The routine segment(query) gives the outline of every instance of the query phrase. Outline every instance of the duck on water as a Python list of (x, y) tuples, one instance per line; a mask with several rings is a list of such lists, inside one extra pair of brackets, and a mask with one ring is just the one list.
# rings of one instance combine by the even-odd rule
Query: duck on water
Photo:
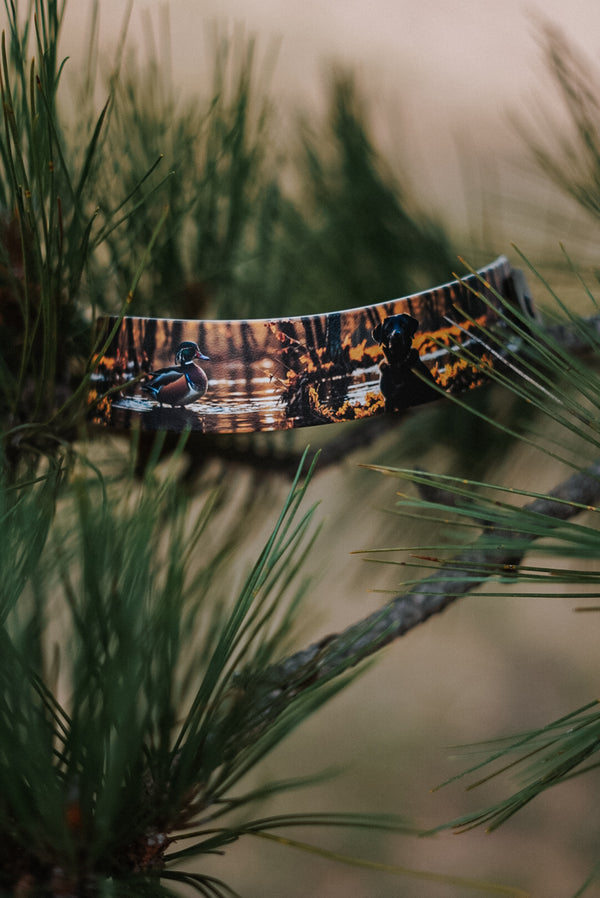
[(153, 372), (149, 380), (142, 385), (141, 389), (151, 394), (162, 405), (166, 405), (182, 407), (190, 404), (200, 399), (208, 390), (208, 378), (202, 367), (198, 364), (198, 360), (209, 360), (209, 357), (203, 354), (196, 343), (189, 341), (184, 341), (179, 346), (175, 355), (175, 365), (163, 368)]

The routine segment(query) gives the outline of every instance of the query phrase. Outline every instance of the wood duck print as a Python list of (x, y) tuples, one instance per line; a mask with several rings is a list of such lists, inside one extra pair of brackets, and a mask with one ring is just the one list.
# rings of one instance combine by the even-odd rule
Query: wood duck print
[(175, 355), (175, 365), (160, 369), (152, 373), (150, 379), (142, 385), (142, 390), (151, 394), (162, 405), (181, 407), (188, 405), (198, 400), (208, 391), (208, 378), (202, 367), (198, 364), (198, 360), (209, 360), (209, 357), (202, 353), (196, 343), (189, 341), (184, 341), (179, 346)]

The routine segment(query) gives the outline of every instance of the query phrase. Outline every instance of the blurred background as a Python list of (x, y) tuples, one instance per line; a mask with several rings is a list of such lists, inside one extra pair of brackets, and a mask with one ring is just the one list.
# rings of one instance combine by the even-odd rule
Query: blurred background
[[(301, 120), (317, 143), (330, 139), (320, 125), (330, 113), (334, 73), (348, 73), (361, 100), (360, 112), (374, 146), (400, 184), (408, 205), (449, 236), (436, 247), (444, 258), (461, 253), (479, 263), (505, 252), (516, 262), (512, 242), (562, 284), (564, 276), (555, 263), (561, 239), (574, 257), (593, 268), (597, 258), (597, 224), (557, 189), (531, 157), (523, 129), (551, 146), (567, 119), (542, 51), (544, 26), (559, 28), (594, 69), (600, 50), (600, 8), (593, 0), (549, 0), (537, 7), (519, 0), (409, 3), (402, 0), (331, 0), (297, 3), (270, 0), (174, 0), (162, 4), (137, 0), (132, 9), (125, 60), (159, 57), (174, 100), (185, 102), (212, 81), (214, 27), (257, 37), (256, 53), (276, 118), (269, 148), (293, 190), (302, 197), (305, 184), (288, 162), (297, 150)], [(260, 773), (264, 779), (310, 774), (332, 766), (341, 772), (330, 782), (279, 800), (301, 809), (377, 810), (404, 814), (419, 825), (435, 826), (491, 800), (496, 792), (465, 794), (462, 784), (433, 794), (430, 790), (465, 766), (457, 746), (544, 724), (596, 695), (596, 633), (587, 616), (575, 614), (569, 599), (500, 599), (468, 598), (387, 649), (360, 679), (269, 758)], [(393, 515), (396, 483), (358, 466), (357, 462), (419, 463), (432, 469), (473, 471), (485, 453), (485, 476), (525, 488), (548, 490), (565, 475), (562, 467), (519, 445), (478, 446), (474, 430), (428, 411), (414, 413), (381, 440), (316, 476), (313, 494), (320, 498), (324, 527), (313, 559), (317, 580), (299, 645), (348, 625), (387, 598), (374, 589), (395, 590), (402, 586), (396, 570), (370, 564), (353, 550), (426, 538)], [(433, 839), (369, 839), (319, 834), (320, 843), (346, 854), (358, 854), (388, 863), (516, 885), (542, 898), (562, 898), (575, 892), (595, 860), (594, 824), (596, 803), (587, 778), (548, 794), (495, 833), (444, 834)], [(335, 864), (257, 840), (240, 844), (209, 866), (248, 898), (299, 898), (306, 895), (359, 898), (439, 898), (480, 892)], [(65, 22), (62, 50), (75, 74), (86, 62), (90, 6), (71, 2)], [(102, 0), (100, 7), (100, 58), (111, 58), (125, 17), (123, 0)], [(288, 487), (285, 479), (258, 484), (263, 509), (270, 509)], [(296, 446), (326, 444), (334, 427), (296, 434)], [(118, 440), (107, 441), (102, 450), (109, 457), (121, 451)], [(331, 299), (331, 307), (343, 308), (350, 286)], [(492, 414), (502, 414), (504, 400), (492, 397)], [(422, 287), (442, 280), (422, 271)], [(242, 469), (235, 473), (243, 490), (250, 475)]]
[[(281, 0), (178, 0), (135, 0), (130, 17), (128, 51), (143, 58), (158, 48), (169, 65), (179, 96), (191, 96), (211, 74), (214, 23), (235, 27), (258, 37), (258, 48), (283, 131), (288, 134), (299, 112), (324, 113), (332, 68), (351, 70), (368, 100), (368, 117), (377, 145), (391, 164), (403, 169), (420, 204), (434, 209), (447, 227), (460, 228), (488, 229), (504, 245), (518, 238), (527, 253), (550, 239), (549, 250), (556, 245), (556, 207), (569, 216), (536, 167), (528, 164), (519, 125), (545, 122), (556, 135), (565, 122), (541, 49), (543, 26), (556, 27), (576, 48), (582, 59), (596, 68), (599, 61), (600, 14), (594, 0), (577, 0), (567, 5), (559, 0), (538, 4), (512, 0), (482, 4), (474, 0), (450, 3), (433, 0), (417, 3), (400, 0), (329, 0), (325, 2), (288, 3)], [(91, 4), (70, 4), (63, 34), (76, 67), (86, 56), (86, 42), (80, 40), (89, 25)], [(100, 25), (103, 47), (113, 49), (124, 20), (127, 4), (121, 0), (101, 0)], [(532, 219), (525, 212), (535, 215), (536, 229), (530, 227)], [(563, 227), (559, 239), (569, 238)], [(585, 227), (577, 238), (585, 239)]]

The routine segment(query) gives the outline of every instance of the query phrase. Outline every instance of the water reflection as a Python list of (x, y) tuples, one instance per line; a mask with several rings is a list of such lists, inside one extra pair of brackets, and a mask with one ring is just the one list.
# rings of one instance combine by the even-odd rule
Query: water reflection
[[(151, 430), (166, 429), (179, 432), (188, 429), (203, 432), (247, 432), (286, 429), (317, 423), (313, 420), (307, 420), (306, 412), (293, 415), (282, 401), (280, 387), (267, 377), (252, 379), (249, 392), (247, 382), (239, 380), (233, 383), (223, 380), (210, 380), (208, 393), (199, 402), (190, 404), (184, 408), (172, 408), (160, 405), (156, 400), (137, 395), (124, 396), (114, 400), (111, 407), (113, 423), (120, 427), (130, 427), (135, 420), (139, 419), (142, 428)], [(350, 382), (348, 376), (333, 378), (319, 386), (319, 400), (326, 406), (339, 403), (341, 395), (350, 403), (362, 406), (366, 404), (367, 394), (378, 391), (379, 369), (375, 366)]]

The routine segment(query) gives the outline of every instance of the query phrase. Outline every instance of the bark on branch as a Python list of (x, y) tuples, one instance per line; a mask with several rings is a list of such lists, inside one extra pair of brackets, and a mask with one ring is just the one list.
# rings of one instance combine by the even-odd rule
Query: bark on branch
[[(506, 549), (497, 548), (490, 550), (485, 529), (481, 538), (407, 593), (396, 597), (380, 609), (342, 631), (328, 636), (267, 669), (253, 690), (252, 729), (255, 734), (274, 721), (302, 691), (319, 683), (327, 681), (349, 670), (393, 641), (440, 612), (479, 585), (472, 577), (473, 566), (491, 577), (502, 572), (506, 565), (518, 565), (525, 554), (524, 542), (535, 540), (535, 535), (504, 531), (501, 536)], [(600, 502), (600, 460), (583, 471), (575, 474), (554, 488), (546, 498), (539, 498), (525, 505), (525, 509), (558, 522), (565, 521), (580, 513), (582, 505), (594, 506)], [(519, 540), (519, 551), (510, 546), (511, 537)]]

